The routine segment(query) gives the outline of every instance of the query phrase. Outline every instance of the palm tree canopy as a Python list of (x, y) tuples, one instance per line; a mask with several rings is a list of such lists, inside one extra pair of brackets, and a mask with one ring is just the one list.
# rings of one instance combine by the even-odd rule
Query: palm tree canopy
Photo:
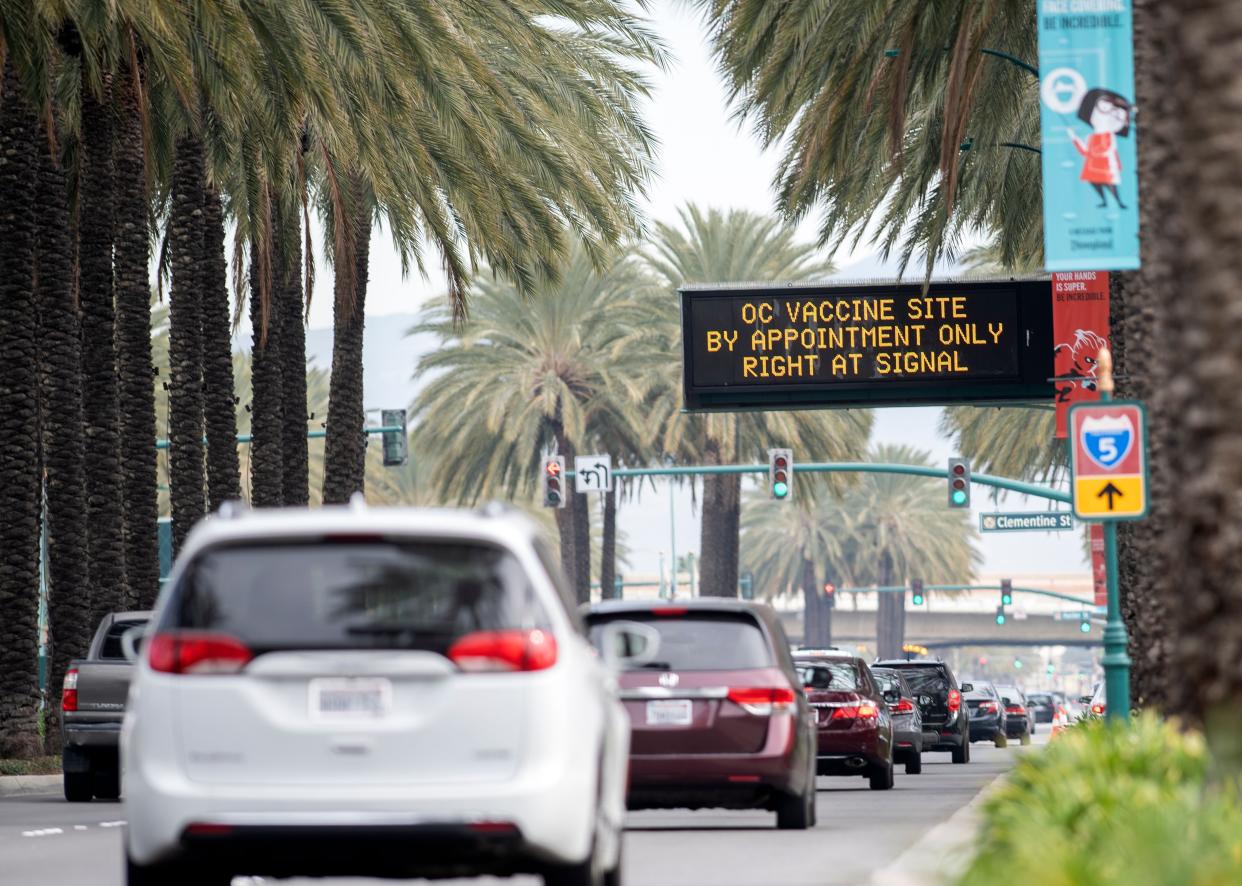
[(793, 219), (821, 209), (820, 242), (837, 244), (872, 233), (886, 255), (899, 244), (902, 268), (917, 251), (925, 252), (928, 274), (937, 256), (952, 255), (962, 234), (975, 227), (998, 232), (1006, 265), (1040, 254), (1043, 242), (1038, 146), (1038, 81), (1029, 71), (991, 53), (1000, 52), (1020, 61), (1037, 58), (1035, 0), (956, 0), (950, 3), (911, 3), (895, 0), (806, 3), (789, 0), (696, 0), (708, 14), (714, 49), (739, 118), (750, 121), (765, 146), (783, 145), (784, 154), (775, 184), (780, 208)]
[[(767, 596), (783, 593), (800, 586), (802, 559), (811, 560), (818, 576), (834, 580), (840, 586), (862, 587), (888, 581), (903, 583), (916, 576), (928, 583), (969, 583), (981, 558), (975, 546), (977, 535), (967, 511), (946, 511), (941, 481), (893, 474), (865, 473), (843, 494), (823, 494), (794, 502), (772, 501), (758, 491), (746, 497), (743, 509), (742, 560), (755, 572), (757, 584)], [(874, 462), (931, 465), (929, 454), (909, 447), (883, 444), (873, 448), (868, 459)], [(809, 478), (802, 474), (801, 485), (810, 488)]]
[(414, 404), (416, 452), (454, 452), (454, 458), (441, 459), (431, 481), (444, 501), (472, 502), (485, 495), (513, 499), (532, 494), (540, 457), (553, 441), (551, 424), (560, 423), (567, 438), (581, 444), (607, 428), (629, 439), (632, 451), (640, 451), (649, 427), (635, 407), (643, 402), (642, 374), (633, 349), (625, 347), (632, 331), (652, 322), (639, 295), (650, 286), (648, 274), (632, 251), (623, 251), (598, 272), (584, 247), (576, 247), (555, 284), (547, 284), (535, 298), (527, 299), (517, 285), (499, 277), (481, 280), (474, 294), (470, 318), (459, 327), (448, 304), (432, 304), (410, 333), (432, 333), (444, 344), (421, 359), (415, 372), (429, 380)]
[(1052, 404), (1032, 404), (1028, 406), (994, 407), (957, 406), (946, 408), (941, 416), (940, 431), (956, 441), (958, 451), (970, 459), (979, 470), (1011, 478), (1057, 484), (1068, 468), (1068, 451), (1063, 441), (1055, 438), (1056, 410)]

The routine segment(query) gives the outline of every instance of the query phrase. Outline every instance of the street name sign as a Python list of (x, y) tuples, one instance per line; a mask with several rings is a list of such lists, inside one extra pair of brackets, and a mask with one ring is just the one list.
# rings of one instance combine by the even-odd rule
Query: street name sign
[(613, 484), (611, 456), (606, 454), (595, 455), (575, 456), (574, 462), (575, 478), (575, 489), (578, 493), (601, 492), (611, 492)]
[(1077, 404), (1070, 409), (1069, 418), (1071, 453), (1071, 476), (1074, 514), (1082, 519), (1096, 521), (1133, 520), (1145, 517), (1147, 510), (1146, 418), (1142, 404), (1134, 401), (1109, 401), (1105, 402)]
[(1074, 529), (1074, 519), (1071, 513), (1064, 511), (1036, 513), (1029, 512), (980, 514), (980, 530), (984, 532), (1040, 531), (1059, 531)]
[(987, 281), (826, 285), (690, 286), (681, 289), (685, 407), (693, 411), (991, 402), (1052, 399), (1054, 378), (1050, 280)]

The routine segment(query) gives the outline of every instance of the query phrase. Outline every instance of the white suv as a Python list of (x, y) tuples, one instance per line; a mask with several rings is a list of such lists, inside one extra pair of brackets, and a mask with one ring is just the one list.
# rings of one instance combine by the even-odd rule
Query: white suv
[(192, 531), (161, 597), (138, 656), (122, 733), (123, 788), (127, 803), (128, 884), (228, 884), (233, 875), (354, 875), (394, 877), (538, 873), (550, 884), (616, 884), (619, 879), (630, 723), (616, 698), (613, 674), (583, 637), (555, 563), (529, 520), (510, 513), (352, 507), (257, 511), (207, 519)]

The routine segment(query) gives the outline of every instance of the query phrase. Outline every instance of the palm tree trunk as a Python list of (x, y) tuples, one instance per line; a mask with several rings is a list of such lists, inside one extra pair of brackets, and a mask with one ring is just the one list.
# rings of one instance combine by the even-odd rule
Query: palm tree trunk
[(251, 406), (251, 502), (256, 507), (277, 507), (283, 504), (284, 465), (282, 448), (284, 391), (280, 353), (282, 301), (278, 298), (279, 282), (272, 279), (270, 290), (264, 293), (265, 247), (259, 239), (252, 239), (250, 270), (250, 316), (253, 333), (251, 372), (252, 397)]
[(619, 598), (621, 594), (616, 586), (616, 530), (617, 496), (616, 480), (614, 482), (614, 489), (602, 495), (602, 537), (600, 575), (601, 599)]
[(307, 387), (304, 306), (302, 286), (302, 239), (298, 213), (281, 211), (279, 215), (278, 263), (279, 281), (276, 296), (281, 300), (280, 311), (281, 332), (280, 351), (284, 417), (282, 436), (283, 446), (283, 503), (287, 506), (307, 506), (309, 499), (307, 424)]
[(1242, 220), (1235, 211), (1242, 198), (1242, 182), (1236, 172), (1242, 159), (1242, 120), (1236, 112), (1237, 96), (1242, 93), (1242, 44), (1228, 37), (1242, 29), (1242, 7), (1224, 0), (1175, 0), (1166, 4), (1143, 3), (1144, 39), (1161, 27), (1170, 53), (1160, 61), (1177, 74), (1166, 117), (1149, 117), (1142, 134), (1161, 150), (1177, 145), (1156, 167), (1163, 173), (1143, 186), (1158, 189), (1154, 205), (1176, 207), (1143, 241), (1163, 240), (1154, 256), (1171, 271), (1149, 303), (1163, 312), (1162, 370), (1154, 366), (1132, 367), (1130, 371), (1157, 371), (1161, 389), (1153, 407), (1153, 422), (1163, 423), (1166, 443), (1154, 468), (1165, 474), (1167, 518), (1160, 544), (1169, 589), (1176, 583), (1176, 605), (1168, 606), (1168, 672), (1177, 689), (1166, 693), (1168, 707), (1192, 723), (1202, 723), (1219, 774), (1242, 773), (1242, 663), (1236, 653), (1242, 630), (1242, 592), (1237, 579), (1242, 563), (1242, 463), (1238, 442), (1242, 437), (1242, 323), (1238, 310), (1237, 280), (1242, 276)]
[(116, 126), (114, 145), (114, 223), (117, 371), (122, 454), (121, 472), (126, 573), (133, 605), (149, 609), (159, 590), (158, 509), (154, 372), (151, 353), (151, 294), (149, 280), (149, 242), (145, 147), (138, 89), (140, 71), (127, 65), (113, 83)]
[[(886, 659), (899, 657), (904, 640), (904, 615), (905, 591), (900, 592), (878, 592), (877, 617), (877, 653), (880, 658)], [(891, 558), (886, 551), (881, 557), (878, 579), (881, 587), (893, 585), (894, 579)]]
[(590, 602), (591, 565), (590, 520), (590, 503), (588, 494), (575, 492), (572, 485), (568, 485), (565, 492), (568, 496), (574, 536), (574, 554), (575, 562), (574, 585), (577, 602), (582, 603)]
[[(87, 499), (83, 413), (82, 341), (73, 283), (72, 255), (66, 179), (57, 159), (52, 157), (44, 138), (39, 153), (38, 187), (37, 284), (43, 459), (46, 474), (48, 614), (51, 635), (49, 696), (59, 691), (70, 659), (85, 655), (95, 623), (88, 567), (88, 512), (81, 506)], [(50, 754), (60, 751), (60, 706), (51, 702), (45, 706), (45, 743)], [(115, 605), (115, 589), (110, 589), (108, 604)]]
[[(585, 542), (588, 547), (585, 557), (581, 556), (578, 549), (582, 541), (578, 526), (578, 511), (585, 507), (585, 497), (574, 492), (572, 483), (565, 479), (563, 490), (565, 507), (556, 509), (555, 513), (560, 541), (562, 569), (579, 602), (584, 602), (580, 587), (584, 582), (589, 594), (589, 537)], [(573, 444), (566, 435), (559, 417), (551, 420), (550, 429), (557, 443), (557, 453), (564, 458), (567, 467), (572, 467), (575, 451)], [(579, 574), (584, 558), (587, 564), (587, 573), (585, 579)]]
[(225, 501), (240, 499), (240, 470), (236, 439), (237, 432), (231, 335), (232, 321), (228, 297), (224, 218), (220, 195), (208, 186), (204, 191), (202, 293), (203, 400), (207, 443), (207, 459), (206, 466), (209, 506), (213, 512)]
[(352, 228), (355, 261), (352, 297), (342, 286), (346, 276), (338, 273), (334, 307), (334, 340), (325, 446), (323, 500), (325, 504), (347, 502), (354, 492), (364, 490), (366, 447), (363, 377), (363, 352), (365, 301), (368, 279), (371, 224), (371, 205), (359, 195)]
[[(700, 549), (700, 596), (736, 597), (738, 593), (738, 534), (740, 526), (740, 484), (735, 478), (724, 475), (704, 475)], [(715, 441), (709, 441), (704, 454), (705, 464), (721, 465), (720, 448)]]
[(42, 751), (37, 732), (39, 701), (37, 656), (39, 512), (40, 488), (37, 467), (39, 458), (34, 280), (35, 228), (35, 193), (39, 124), (22, 94), (10, 63), (5, 62), (0, 97), (0, 257), (0, 757), (31, 757)]
[(172, 285), (169, 316), (169, 362), (171, 374), (169, 400), (169, 477), (174, 555), (178, 552), (191, 529), (205, 514), (206, 481), (203, 444), (204, 426), (202, 322), (202, 298), (203, 214), (205, 185), (202, 144), (195, 135), (186, 135), (178, 141), (172, 179), (172, 208), (168, 224)]
[(835, 594), (832, 598), (821, 594), (817, 595), (819, 602), (819, 635), (817, 641), (821, 646), (827, 647), (832, 645), (833, 641), (832, 631), (833, 609), (835, 602)]
[(86, 508), (93, 594), (91, 622), (97, 623), (104, 613), (124, 607), (130, 598), (125, 565), (125, 522), (121, 454), (119, 397), (116, 371), (113, 258), (114, 212), (113, 114), (107, 92), (104, 104), (96, 100), (83, 75), (82, 89), (78, 231), (81, 319), (81, 412), (85, 420), (86, 482)]
[(803, 646), (814, 646), (818, 643), (821, 632), (821, 610), (817, 585), (814, 572), (814, 565), (812, 561), (804, 558), (801, 565), (801, 579), (804, 598), (804, 613)]

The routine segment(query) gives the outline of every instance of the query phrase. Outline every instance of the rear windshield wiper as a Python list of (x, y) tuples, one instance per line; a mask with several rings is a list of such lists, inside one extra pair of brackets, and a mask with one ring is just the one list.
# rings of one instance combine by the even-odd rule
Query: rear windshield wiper
[(673, 670), (670, 662), (654, 661), (649, 661), (638, 666), (639, 668), (646, 669), (655, 669), (667, 671)]

